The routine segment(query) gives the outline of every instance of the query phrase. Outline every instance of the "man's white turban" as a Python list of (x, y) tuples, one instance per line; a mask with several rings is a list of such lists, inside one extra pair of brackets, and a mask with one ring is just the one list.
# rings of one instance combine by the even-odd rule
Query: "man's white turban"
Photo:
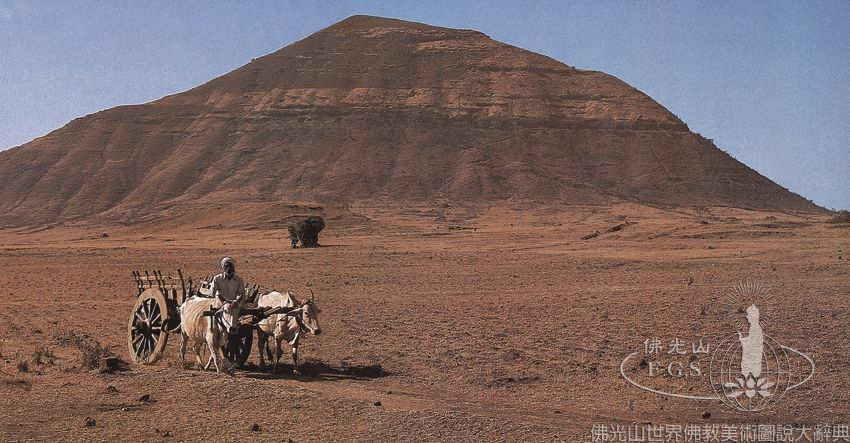
[(228, 263), (228, 262), (232, 264), (234, 268), (236, 267), (236, 263), (234, 259), (228, 256), (227, 256), (222, 259), (220, 264), (222, 269), (224, 268), (226, 263)]

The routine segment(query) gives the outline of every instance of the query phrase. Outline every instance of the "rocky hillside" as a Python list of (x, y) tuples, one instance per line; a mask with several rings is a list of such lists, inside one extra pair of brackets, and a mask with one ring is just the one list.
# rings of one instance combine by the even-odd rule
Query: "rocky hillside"
[(392, 19), (354, 16), (191, 90), (142, 105), (118, 107), (77, 119), (60, 129), (0, 155), (0, 226), (30, 225), (93, 217), (131, 222), (145, 215), (189, 203), (313, 201), (329, 205), (369, 202), (389, 205), (449, 201), (463, 205), (525, 199), (538, 202), (603, 203), (618, 200), (677, 206), (728, 206), (789, 211), (822, 211), (817, 206), (783, 188), (716, 148), (711, 141), (689, 131), (682, 121), (646, 95), (609, 74), (578, 69), (538, 54), (495, 41), (480, 32), (442, 28)]

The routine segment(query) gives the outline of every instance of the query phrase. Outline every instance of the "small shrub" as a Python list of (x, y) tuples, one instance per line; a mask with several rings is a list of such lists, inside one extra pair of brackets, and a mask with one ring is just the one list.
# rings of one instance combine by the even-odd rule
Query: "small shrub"
[(50, 349), (46, 347), (39, 347), (34, 353), (32, 359), (33, 364), (38, 365), (49, 364), (51, 365), (55, 363), (56, 357)]
[(94, 343), (84, 342), (79, 348), (82, 353), (82, 367), (89, 369), (95, 369), (100, 368), (102, 360), (112, 356), (112, 354), (108, 347), (103, 345), (98, 341), (94, 341)]
[(28, 362), (24, 360), (20, 360), (17, 365), (17, 368), (19, 372), (28, 372), (29, 370), (29, 366)]
[(833, 224), (846, 223), (850, 223), (850, 211), (845, 210), (841, 210), (836, 213), (828, 222)]
[(54, 335), (53, 337), (56, 344), (62, 347), (78, 347), (88, 338), (85, 336), (69, 330)]
[(72, 331), (66, 331), (53, 336), (56, 343), (64, 347), (74, 347), (80, 350), (82, 355), (81, 366), (87, 369), (96, 369), (100, 368), (104, 372), (111, 372), (114, 368), (107, 367), (101, 368), (103, 361), (110, 357), (115, 357), (109, 348), (98, 341)]

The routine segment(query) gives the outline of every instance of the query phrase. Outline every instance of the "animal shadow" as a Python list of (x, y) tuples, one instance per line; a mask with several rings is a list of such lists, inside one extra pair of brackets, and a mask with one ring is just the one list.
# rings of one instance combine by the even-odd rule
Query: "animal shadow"
[(345, 379), (354, 380), (368, 380), (382, 378), (393, 374), (383, 368), (381, 364), (363, 365), (344, 365), (337, 366), (318, 360), (311, 359), (300, 364), (298, 368), (299, 375), (293, 374), (293, 364), (279, 364), (277, 373), (272, 373), (270, 364), (266, 371), (260, 372), (258, 367), (252, 364), (244, 368), (249, 372), (244, 376), (259, 379), (297, 379), (303, 381), (329, 381)]

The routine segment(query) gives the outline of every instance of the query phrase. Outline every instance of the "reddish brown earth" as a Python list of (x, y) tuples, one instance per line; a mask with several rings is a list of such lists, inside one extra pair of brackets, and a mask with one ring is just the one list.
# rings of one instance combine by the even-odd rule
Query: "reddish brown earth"
[(328, 205), (432, 204), (434, 200), (461, 204), (501, 202), (507, 199), (588, 204), (630, 201), (679, 206), (727, 206), (792, 211), (821, 211), (817, 206), (791, 193), (722, 152), (649, 97), (609, 74), (570, 67), (547, 57), (494, 41), (482, 33), (372, 17), (354, 16), (196, 88), (143, 105), (117, 107), (74, 120), (62, 128), (22, 146), (0, 153), (0, 226), (32, 225), (85, 218), (134, 223), (144, 216), (191, 203), (214, 205), (230, 201), (274, 203), (308, 201)]
[[(215, 439), (257, 441), (589, 441), (592, 424), (636, 424), (847, 423), (849, 356), (848, 226), (827, 223), (824, 217), (719, 208), (671, 211), (631, 204), (608, 207), (575, 206), (507, 207), (473, 210), (448, 206), (387, 211), (379, 207), (351, 207), (352, 213), (384, 224), (336, 219), (321, 238), (324, 248), (291, 250), (285, 231), (246, 225), (238, 229), (199, 228), (189, 222), (176, 229), (169, 221), (131, 228), (80, 226), (29, 232), (0, 230), (0, 354), (0, 441), (104, 441), (108, 440), (195, 441)], [(181, 368), (176, 355), (178, 340), (169, 342), (164, 360), (152, 366), (131, 365), (128, 370), (110, 375), (80, 368), (80, 352), (55, 340), (70, 331), (95, 337), (126, 360), (126, 322), (134, 301), (130, 269), (182, 269), (195, 277), (214, 272), (218, 257), (232, 253), (244, 278), (270, 288), (317, 292), (323, 335), (307, 339), (302, 350), (310, 375), (301, 379), (246, 370), (230, 375)], [(681, 400), (644, 392), (627, 384), (617, 371), (621, 360), (649, 337), (708, 337), (744, 329), (739, 310), (756, 301), (765, 313), (765, 333), (811, 356), (818, 365), (814, 377), (765, 412), (741, 414), (715, 401)], [(768, 286), (770, 295), (749, 301), (733, 297), (732, 285), (748, 280)], [(44, 346), (58, 356), (54, 364), (34, 364), (34, 351)], [(616, 232), (605, 231), (626, 221), (635, 222)], [(95, 419), (96, 427), (84, 427), (86, 416)], [(18, 370), (19, 361), (28, 361), (28, 372)], [(596, 230), (601, 234), (587, 241), (581, 238)], [(138, 402), (147, 393), (154, 402)]]
[[(592, 424), (842, 424), (850, 422), (848, 224), (828, 223), (828, 214), (729, 157), (647, 96), (608, 74), (581, 70), (490, 39), (480, 33), (358, 15), (194, 89), (143, 105), (118, 107), (78, 119), (60, 129), (0, 156), (0, 441), (589, 441)], [(152, 366), (131, 364), (114, 374), (85, 369), (70, 337), (90, 336), (127, 361), (126, 324), (135, 300), (131, 269), (182, 270), (194, 278), (212, 274), (224, 254), (236, 256), (242, 276), (269, 289), (316, 292), (323, 335), (305, 340), (303, 378), (248, 370), (225, 374), (182, 368), (172, 339), (163, 360)], [(762, 308), (766, 334), (814, 358), (815, 376), (765, 411), (743, 414), (714, 401), (683, 400), (640, 391), (619, 375), (620, 362), (650, 337), (714, 337), (746, 329), (741, 313), (752, 302)], [(289, 249), (286, 221), (308, 214), (323, 214), (328, 225), (316, 250)], [(732, 286), (749, 281), (765, 285), (767, 294), (737, 297)]]

